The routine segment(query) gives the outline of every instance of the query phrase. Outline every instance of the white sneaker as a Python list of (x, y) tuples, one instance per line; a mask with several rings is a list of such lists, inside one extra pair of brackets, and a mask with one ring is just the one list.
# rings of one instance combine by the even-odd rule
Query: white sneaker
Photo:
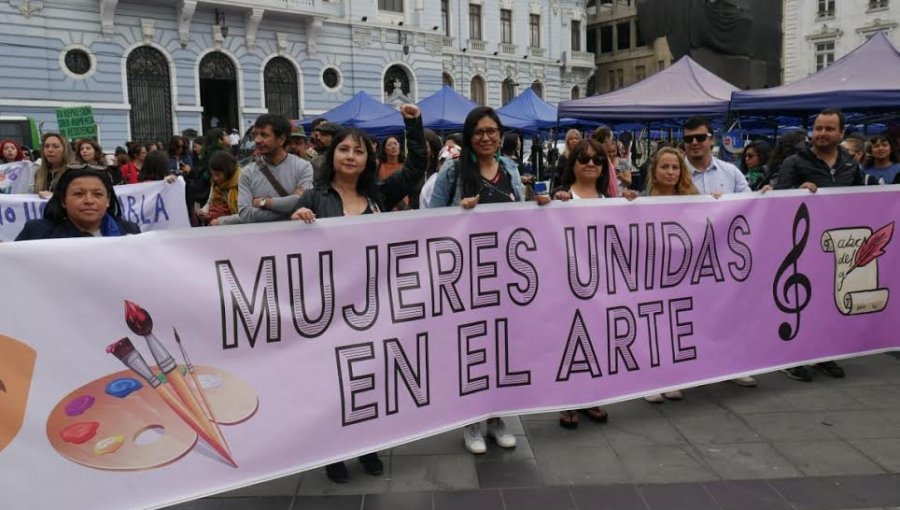
[(480, 423), (475, 423), (464, 427), (464, 439), (466, 448), (473, 454), (482, 454), (486, 452), (486, 445), (480, 430)]
[(753, 387), (757, 386), (757, 381), (752, 377), (742, 377), (736, 378), (731, 380), (731, 382), (739, 386), (746, 387)]
[(487, 421), (487, 435), (495, 440), (498, 445), (504, 448), (512, 448), (516, 446), (516, 437), (508, 431), (504, 421), (498, 418)]
[(644, 397), (644, 400), (651, 403), (663, 403), (665, 399), (664, 398), (662, 394), (652, 394), (654, 395), (649, 395)]

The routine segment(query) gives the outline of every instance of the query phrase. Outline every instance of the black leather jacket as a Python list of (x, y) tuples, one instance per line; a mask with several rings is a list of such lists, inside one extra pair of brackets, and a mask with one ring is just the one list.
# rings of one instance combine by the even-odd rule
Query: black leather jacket
[(838, 157), (834, 168), (829, 168), (827, 164), (816, 156), (808, 146), (798, 153), (785, 159), (778, 173), (776, 189), (794, 189), (806, 182), (810, 182), (819, 187), (832, 187), (860, 185), (862, 181), (858, 164), (855, 159), (842, 148), (838, 146)]
[[(369, 196), (370, 207), (383, 211), (390, 211), (405, 197), (413, 192), (424, 175), (427, 165), (427, 154), (421, 117), (414, 119), (405, 119), (408, 155), (401, 170), (377, 184), (376, 191), (373, 196)], [(344, 215), (344, 210), (341, 198), (338, 192), (333, 189), (329, 183), (317, 183), (315, 188), (304, 193), (299, 199), (297, 208), (307, 208), (313, 211), (317, 218), (339, 217)]]

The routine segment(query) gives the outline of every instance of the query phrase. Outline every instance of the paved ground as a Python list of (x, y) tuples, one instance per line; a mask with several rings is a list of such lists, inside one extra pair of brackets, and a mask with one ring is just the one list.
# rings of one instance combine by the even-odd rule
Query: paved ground
[(505, 451), (490, 443), (488, 453), (477, 457), (465, 452), (460, 432), (447, 433), (383, 452), (385, 476), (368, 477), (356, 461), (349, 462), (352, 480), (344, 485), (331, 484), (320, 469), (172, 508), (176, 510), (248, 509), (261, 510), (534, 510), (601, 509), (624, 510), (841, 510), (882, 508), (900, 510), (900, 355), (878, 355), (841, 362), (849, 376), (839, 381), (818, 373), (814, 383), (793, 382), (780, 373), (760, 375), (758, 388), (743, 388), (726, 383), (687, 390), (683, 401), (652, 404), (639, 400), (609, 406), (610, 422), (600, 426), (583, 419), (578, 431), (559, 428), (556, 413), (506, 419), (519, 440), (516, 449)]

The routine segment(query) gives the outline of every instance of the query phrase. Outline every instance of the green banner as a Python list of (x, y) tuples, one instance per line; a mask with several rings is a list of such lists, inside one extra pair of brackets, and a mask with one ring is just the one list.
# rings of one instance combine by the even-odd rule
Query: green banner
[(56, 115), (59, 127), (60, 134), (67, 139), (84, 139), (88, 138), (93, 139), (97, 139), (97, 131), (91, 106), (79, 106), (81, 107), (61, 108), (56, 109)]

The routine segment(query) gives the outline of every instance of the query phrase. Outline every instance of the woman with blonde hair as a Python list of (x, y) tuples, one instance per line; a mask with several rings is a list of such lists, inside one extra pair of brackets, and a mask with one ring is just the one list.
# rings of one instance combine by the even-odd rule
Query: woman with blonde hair
[(41, 163), (35, 174), (34, 181), (34, 191), (44, 198), (48, 198), (55, 190), (58, 181), (68, 165), (72, 162), (72, 149), (70, 145), (59, 133), (47, 133), (42, 136), (41, 154), (42, 153)]
[[(678, 195), (695, 195), (700, 194), (694, 185), (683, 153), (675, 148), (664, 147), (656, 152), (651, 159), (650, 171), (645, 194), (649, 196)], [(627, 199), (629, 194), (624, 194)]]

